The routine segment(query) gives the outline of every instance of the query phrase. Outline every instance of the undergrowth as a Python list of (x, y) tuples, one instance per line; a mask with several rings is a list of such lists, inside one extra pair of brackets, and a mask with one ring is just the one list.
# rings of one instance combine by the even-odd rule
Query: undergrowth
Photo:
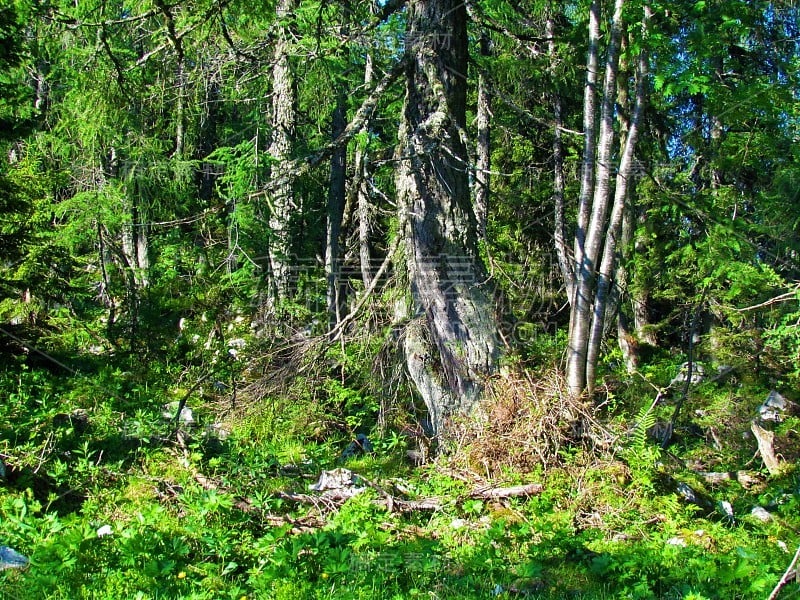
[[(693, 387), (666, 445), (656, 430), (674, 416), (676, 396), (664, 391), (679, 365), (663, 363), (638, 376), (607, 386), (594, 405), (566, 400), (556, 371), (534, 377), (523, 366), (511, 365), (490, 384), (487, 408), (475, 421), (460, 423), (437, 457), (418, 460), (424, 442), (399, 388), (388, 399), (346, 354), (324, 350), (324, 367), (305, 368), (320, 361), (298, 352), (293, 374), (278, 383), (251, 385), (249, 395), (207, 385), (188, 398), (198, 422), (175, 436), (174, 423), (163, 418), (164, 404), (176, 398), (174, 372), (149, 373), (146, 387), (140, 373), (98, 364), (90, 378), (29, 367), (24, 361), (0, 371), (0, 455), (6, 468), (0, 491), (0, 542), (31, 558), (28, 569), (0, 571), (4, 599), (60, 598), (278, 598), (548, 598), (766, 598), (781, 576), (800, 540), (800, 490), (791, 447), (797, 435), (797, 417), (789, 417), (775, 429), (776, 444), (786, 446), (784, 473), (767, 477), (746, 432), (768, 389), (734, 379)], [(344, 502), (316, 501), (309, 488), (322, 471), (346, 467), (370, 482), (365, 491)], [(476, 489), (542, 483), (540, 494), (496, 499), (474, 495)], [(436, 499), (436, 510), (389, 510), (386, 495), (407, 500)], [(707, 481), (703, 473), (746, 471), (752, 479)], [(371, 451), (349, 455), (346, 450), (359, 433), (370, 439)], [(785, 587), (779, 598), (799, 597), (797, 585)], [(767, 510), (768, 521), (750, 514), (754, 506)], [(680, 490), (689, 487), (698, 497), (690, 502)], [(729, 502), (734, 517), (718, 509)]]

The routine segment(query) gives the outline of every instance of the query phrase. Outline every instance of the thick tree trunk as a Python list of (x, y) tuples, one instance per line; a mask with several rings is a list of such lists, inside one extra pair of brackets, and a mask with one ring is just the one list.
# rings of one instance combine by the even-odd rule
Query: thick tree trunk
[(478, 229), (470, 198), (464, 129), (465, 123), (467, 53), (466, 9), (459, 0), (411, 0), (407, 6), (406, 56), (407, 60), (407, 89), (399, 139), (399, 164), (396, 182), (398, 202), (405, 225), (405, 249), (413, 306), (412, 321), (406, 330), (405, 349), (409, 373), (428, 409), (430, 430), (435, 436), (446, 435), (449, 416), (471, 414), (480, 399), (485, 377), (494, 370), (498, 354), (497, 329), (484, 268), (478, 255)]
[[(268, 204), (269, 216), (268, 220), (269, 236), (268, 257), (270, 302), (285, 300), (289, 295), (291, 250), (290, 229), (290, 216), (296, 207), (294, 196), (295, 173), (291, 160), (294, 148), (296, 124), (296, 93), (294, 76), (290, 62), (290, 33), (287, 26), (278, 30), (273, 47), (271, 130), (268, 152), (273, 163), (270, 174)], [(297, 6), (297, 0), (279, 0), (275, 13), (278, 20), (289, 19)]]

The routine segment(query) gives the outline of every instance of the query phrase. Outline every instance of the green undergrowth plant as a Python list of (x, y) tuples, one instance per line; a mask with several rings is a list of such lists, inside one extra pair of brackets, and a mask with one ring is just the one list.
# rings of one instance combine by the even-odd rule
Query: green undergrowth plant
[[(297, 376), (285, 390), (231, 410), (228, 403), (199, 395), (190, 397), (200, 423), (185, 429), (179, 445), (161, 416), (162, 405), (179, 385), (165, 367), (144, 384), (138, 372), (103, 368), (78, 379), (20, 365), (0, 373), (5, 398), (0, 453), (8, 474), (0, 483), (1, 542), (31, 558), (28, 569), (0, 571), (4, 598), (272, 599), (519, 598), (568, 599), (653, 598), (765, 598), (782, 573), (799, 541), (800, 480), (793, 470), (748, 489), (736, 482), (709, 484), (686, 464), (702, 458), (710, 468), (751, 469), (745, 441), (728, 442), (717, 448), (701, 433), (715, 426), (722, 435), (740, 435), (764, 388), (730, 382), (694, 387), (676, 424), (677, 439), (664, 449), (647, 433), (653, 425), (672, 417), (675, 399), (653, 404), (657, 388), (668, 384), (678, 365), (658, 365), (651, 379), (613, 387), (614, 402), (598, 409), (596, 429), (576, 429), (575, 419), (586, 406), (557, 401), (558, 382), (529, 379), (521, 365), (494, 388), (491, 437), (460, 437), (439, 457), (415, 466), (405, 455), (414, 440), (396, 424), (378, 425), (379, 400), (356, 370), (360, 360), (339, 357), (314, 379)], [(322, 471), (346, 467), (370, 481), (363, 492), (343, 503), (327, 502), (309, 488)], [(542, 483), (542, 492), (528, 497), (484, 498), (472, 496), (476, 488)], [(407, 499), (436, 499), (437, 510), (390, 511), (384, 493)], [(348, 457), (342, 454), (357, 431), (368, 435), (373, 451)], [(710, 505), (690, 504), (675, 490), (678, 482), (692, 486)], [(791, 439), (793, 416), (775, 428), (776, 436)], [(749, 514), (754, 505), (766, 509), (773, 517), (765, 523)], [(732, 504), (734, 519), (726, 519), (715, 506), (724, 500)], [(733, 402), (739, 417), (726, 425), (720, 419)], [(206, 424), (219, 421), (225, 436), (206, 429)], [(317, 499), (313, 502), (292, 501), (291, 494)]]

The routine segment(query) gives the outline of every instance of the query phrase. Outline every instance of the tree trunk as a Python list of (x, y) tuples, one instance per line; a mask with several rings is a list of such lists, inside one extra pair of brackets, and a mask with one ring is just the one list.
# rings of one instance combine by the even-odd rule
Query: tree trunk
[[(564, 198), (564, 152), (562, 136), (563, 119), (562, 114), (562, 102), (561, 95), (558, 89), (554, 89), (551, 93), (550, 98), (552, 105), (554, 120), (553, 143), (553, 172), (554, 178), (552, 199), (554, 207), (554, 238), (557, 260), (566, 289), (568, 301), (573, 299), (574, 275), (566, 240), (566, 228)], [(555, 18), (549, 14), (546, 23), (546, 35), (548, 39), (548, 55), (551, 66), (550, 74), (556, 82), (555, 64), (557, 59), (555, 39)]]
[(396, 182), (398, 202), (405, 225), (405, 251), (413, 304), (413, 319), (406, 331), (405, 350), (409, 373), (428, 409), (430, 431), (437, 436), (446, 435), (449, 416), (471, 414), (480, 398), (485, 379), (495, 368), (498, 353), (497, 328), (484, 268), (478, 255), (478, 229), (470, 200), (467, 155), (464, 140), (466, 94), (467, 50), (466, 8), (457, 0), (412, 0), (408, 3), (406, 41), (407, 83), (403, 117), (399, 137), (399, 164)]
[[(294, 196), (295, 175), (291, 160), (294, 148), (296, 124), (296, 93), (294, 77), (290, 61), (290, 33), (287, 26), (278, 30), (273, 47), (271, 127), (268, 153), (272, 162), (270, 177), (268, 201), (269, 216), (268, 220), (269, 238), (268, 252), (269, 286), (269, 303), (286, 299), (289, 295), (291, 247), (290, 232), (290, 216), (296, 207)], [(275, 15), (279, 21), (290, 18), (297, 7), (297, 0), (279, 0)]]
[[(610, 208), (616, 89), (621, 38), (624, 27), (622, 12), (626, 0), (616, 0), (615, 4), (606, 56), (599, 131), (593, 131), (594, 118), (584, 114), (585, 139), (581, 192), (575, 241), (574, 271), (576, 280), (571, 308), (567, 368), (567, 384), (571, 395), (576, 396), (593, 389), (596, 366), (608, 298), (608, 291), (616, 260), (616, 246), (624, 204), (624, 195), (621, 200), (622, 206), (618, 205), (620, 189), (616, 191), (611, 221), (608, 214)], [(596, 102), (592, 100), (592, 64), (596, 59), (598, 26), (597, 2), (593, 1), (590, 11), (588, 71), (584, 111), (596, 111)], [(627, 185), (628, 175), (623, 172), (617, 182), (618, 187)], [(598, 285), (597, 275), (602, 250), (604, 263)], [(594, 182), (589, 180), (586, 173), (590, 169), (594, 171)], [(633, 159), (631, 146), (627, 169)], [(592, 140), (596, 135), (596, 147)]]
[[(353, 185), (357, 203), (358, 235), (360, 267), (364, 289), (368, 290), (372, 282), (372, 270), (370, 246), (370, 233), (371, 229), (370, 210), (370, 196), (368, 188), (368, 141), (360, 139), (355, 152)], [(368, 52), (366, 58), (364, 80), (365, 86), (369, 87), (372, 81), (373, 71), (373, 65), (371, 56)], [(367, 130), (365, 126), (361, 131), (366, 134)]]
[[(589, 393), (593, 393), (596, 377), (596, 367), (603, 335), (609, 295), (614, 276), (614, 272), (618, 261), (617, 250), (626, 203), (633, 173), (634, 154), (644, 108), (647, 71), (647, 56), (643, 48), (639, 56), (635, 102), (617, 172), (613, 206), (605, 237), (602, 260), (600, 267), (594, 301), (592, 320), (587, 349), (586, 388)], [(645, 29), (650, 15), (649, 8), (645, 6), (645, 18), (641, 27)]]
[[(326, 261), (325, 266), (327, 289), (327, 306), (329, 318), (329, 330), (333, 330), (343, 317), (346, 289), (341, 276), (342, 254), (340, 242), (347, 196), (346, 174), (347, 162), (347, 144), (342, 143), (331, 153), (327, 213), (326, 238)], [(336, 103), (331, 118), (331, 143), (335, 142), (344, 131), (347, 125), (346, 102), (346, 94), (342, 82), (335, 82)], [(349, 36), (350, 5), (346, 0), (342, 5), (342, 24), (340, 28), (340, 36), (345, 39)], [(339, 52), (341, 59), (347, 60), (343, 47)]]
[[(337, 325), (341, 319), (344, 300), (344, 292), (341, 279), (341, 262), (340, 240), (346, 193), (346, 159), (347, 147), (343, 143), (331, 156), (326, 235), (326, 262), (325, 266), (327, 285), (327, 305), (329, 316), (329, 325), (331, 329)], [(344, 95), (340, 91), (337, 95), (337, 104), (332, 115), (331, 132), (333, 141), (343, 132), (346, 125), (346, 108)]]
[(623, 0), (616, 0), (611, 34), (607, 54), (599, 134), (594, 131), (596, 109), (597, 55), (599, 48), (599, 11), (598, 0), (593, 0), (590, 9), (589, 32), (589, 52), (587, 62), (587, 78), (584, 103), (584, 147), (583, 168), (575, 244), (575, 284), (571, 310), (567, 372), (567, 382), (570, 393), (576, 397), (584, 392), (587, 386), (587, 356), (597, 261), (605, 229), (610, 189), (610, 158), (614, 138), (613, 113), (618, 62), (618, 50), (621, 33), (620, 19)]
[[(490, 135), (491, 101), (485, 74), (482, 70), (478, 77), (476, 122), (477, 126), (477, 141), (476, 164), (474, 180), (474, 204), (479, 236), (485, 239), (490, 198), (491, 139)], [(487, 57), (491, 55), (491, 43), (485, 32), (480, 38), (480, 56)]]
[[(578, 204), (577, 221), (574, 245), (574, 262), (576, 267), (572, 269), (574, 278), (578, 277), (577, 269), (582, 264), (585, 247), (586, 230), (588, 225), (594, 185), (596, 136), (596, 116), (600, 29), (600, 13), (599, 0), (592, 0), (589, 13), (588, 36), (589, 40), (588, 47), (586, 68), (587, 72), (584, 90), (583, 124), (584, 138), (580, 193)], [(570, 300), (571, 305), (575, 306), (576, 281), (570, 287), (573, 291)]]

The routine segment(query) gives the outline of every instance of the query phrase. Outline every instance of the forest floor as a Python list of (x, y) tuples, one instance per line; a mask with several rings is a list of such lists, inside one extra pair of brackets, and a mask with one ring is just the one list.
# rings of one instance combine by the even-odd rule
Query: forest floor
[[(556, 373), (511, 366), (490, 385), (487, 415), (457, 425), (437, 456), (433, 456), (406, 406), (369, 395), (346, 378), (295, 373), (278, 393), (257, 378), (228, 383), (149, 367), (146, 375), (98, 361), (70, 374), (19, 361), (0, 369), (0, 458), (4, 467), (0, 487), (0, 543), (30, 559), (26, 568), (0, 570), (0, 596), (10, 599), (77, 598), (387, 598), (767, 598), (778, 587), (800, 543), (800, 490), (797, 467), (798, 418), (787, 401), (776, 422), (760, 422), (772, 435), (778, 471), (766, 470), (751, 427), (771, 390), (738, 374), (694, 384), (685, 396), (673, 382), (681, 364), (666, 360), (631, 378), (609, 376), (596, 404), (565, 401)], [(774, 594), (781, 599), (800, 597), (800, 587), (794, 577)], [(182, 402), (192, 411), (175, 418)]]

